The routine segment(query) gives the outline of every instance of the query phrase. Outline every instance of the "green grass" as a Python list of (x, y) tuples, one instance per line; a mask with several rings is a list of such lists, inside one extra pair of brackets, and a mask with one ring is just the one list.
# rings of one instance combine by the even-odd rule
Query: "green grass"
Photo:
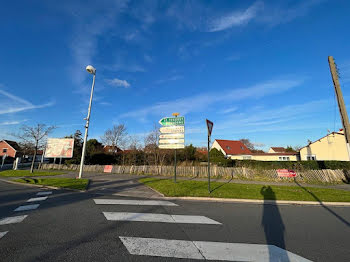
[(30, 174), (30, 170), (5, 170), (0, 172), (0, 176), (9, 177), (21, 177), (28, 176), (32, 177), (37, 176), (52, 176), (64, 174), (64, 172), (54, 171), (56, 172), (46, 171), (42, 171), (34, 170), (34, 172)]
[(66, 178), (44, 178), (40, 179), (26, 178), (19, 178), (21, 179), (16, 179), (12, 181), (33, 184), (43, 185), (52, 186), (56, 187), (73, 189), (84, 190), (87, 188), (89, 181), (88, 179), (84, 179)]
[(181, 197), (185, 196), (194, 197), (206, 197), (227, 198), (269, 200), (285, 200), (308, 201), (318, 201), (341, 202), (350, 202), (350, 191), (322, 188), (294, 186), (278, 186), (270, 185), (246, 184), (225, 183), (219, 182), (211, 182), (211, 194), (208, 193), (208, 185), (206, 181), (182, 180), (179, 181), (175, 184), (172, 180), (166, 179), (148, 178), (144, 178), (139, 180), (139, 181), (163, 194), (167, 196)]

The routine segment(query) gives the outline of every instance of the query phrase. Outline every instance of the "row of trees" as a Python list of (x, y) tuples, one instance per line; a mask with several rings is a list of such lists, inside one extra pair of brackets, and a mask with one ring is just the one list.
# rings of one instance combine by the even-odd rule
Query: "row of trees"
[[(140, 140), (137, 136), (128, 136), (127, 129), (123, 123), (119, 125), (115, 125), (110, 129), (106, 130), (100, 140), (94, 139), (87, 140), (85, 164), (110, 164), (133, 165), (166, 165), (173, 164), (174, 160), (174, 150), (159, 149), (158, 145), (159, 135), (159, 129), (155, 126), (151, 132), (145, 137), (142, 144)], [(32, 127), (28, 126), (22, 126), (19, 133), (14, 135), (22, 140), (22, 148), (34, 154), (31, 171), (33, 170), (35, 157), (39, 148), (43, 148), (45, 144), (45, 139), (55, 127), (41, 124)], [(182, 149), (177, 151), (177, 160), (180, 162), (202, 162), (207, 160), (207, 153), (206, 148), (196, 148), (191, 144)], [(64, 160), (65, 164), (79, 164), (81, 158), (83, 143), (82, 132), (78, 130), (73, 134), (64, 138), (74, 138), (74, 145), (73, 158)], [(224, 155), (219, 151), (215, 149), (210, 152), (211, 158), (213, 162), (221, 163), (228, 165), (230, 160), (225, 159)], [(263, 152), (255, 148), (254, 144), (247, 139), (240, 139), (251, 151), (256, 152)], [(294, 148), (288, 147), (291, 152)], [(107, 145), (109, 150), (105, 150)]]

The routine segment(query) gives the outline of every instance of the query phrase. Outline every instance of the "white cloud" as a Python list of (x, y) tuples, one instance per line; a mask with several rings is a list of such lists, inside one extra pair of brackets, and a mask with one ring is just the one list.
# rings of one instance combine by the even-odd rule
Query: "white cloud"
[(298, 86), (304, 82), (300, 77), (299, 80), (275, 80), (269, 81), (245, 88), (223, 91), (219, 93), (204, 93), (189, 97), (180, 98), (172, 101), (159, 102), (151, 106), (140, 109), (127, 112), (121, 115), (123, 117), (129, 117), (144, 118), (150, 114), (154, 114), (158, 115), (165, 114), (170, 114), (173, 112), (179, 112), (184, 115), (190, 112), (200, 112), (206, 109), (215, 103), (231, 101), (236, 101), (246, 99), (248, 98), (255, 99), (274, 94), (281, 93)]
[(85, 5), (73, 2), (67, 2), (69, 4), (61, 5), (57, 8), (63, 9), (64, 13), (70, 16), (73, 20), (72, 24), (73, 30), (72, 40), (70, 46), (74, 61), (74, 63), (70, 69), (73, 81), (77, 84), (82, 84), (86, 77), (85, 66), (89, 64), (93, 64), (95, 55), (98, 53), (98, 38), (103, 35), (115, 26), (116, 19), (126, 9), (128, 1), (120, 1), (90, 2)]
[(120, 87), (129, 88), (130, 86), (130, 85), (126, 80), (122, 80), (117, 78), (113, 78), (115, 79), (110, 79), (105, 81), (111, 85), (117, 86)]
[[(35, 105), (26, 100), (0, 89), (0, 105), (1, 103), (0, 115), (3, 114), (15, 113), (35, 109), (47, 107), (54, 105), (54, 102), (50, 102), (45, 104), (37, 105)], [(0, 88), (2, 87), (0, 84)]]
[(220, 113), (225, 114), (231, 113), (237, 110), (239, 108), (235, 106), (234, 107), (230, 107), (221, 111)]
[(168, 82), (176, 81), (185, 78), (181, 75), (175, 75), (167, 78), (161, 79), (160, 79), (155, 82), (157, 84), (162, 84)]
[(24, 121), (6, 121), (4, 122), (0, 122), (0, 126), (3, 125), (16, 125), (21, 123), (22, 122)]
[(235, 11), (229, 14), (222, 17), (217, 18), (212, 21), (209, 26), (209, 32), (213, 32), (220, 31), (228, 29), (232, 27), (244, 25), (256, 17), (258, 11), (262, 9), (263, 7), (263, 3), (261, 2), (255, 2), (255, 3), (243, 11)]
[(145, 54), (144, 56), (144, 60), (149, 63), (152, 63), (153, 62), (153, 58), (149, 55)]

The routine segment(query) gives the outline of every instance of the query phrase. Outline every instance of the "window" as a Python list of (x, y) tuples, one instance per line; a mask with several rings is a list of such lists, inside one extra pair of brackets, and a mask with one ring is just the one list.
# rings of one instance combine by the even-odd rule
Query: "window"
[(251, 159), (251, 156), (249, 155), (245, 156), (243, 156), (243, 160), (246, 160)]
[(308, 161), (312, 160), (316, 160), (316, 156), (314, 155), (307, 155), (306, 158), (306, 160), (310, 160)]
[(228, 146), (225, 147), (229, 150), (232, 149)]
[(290, 157), (279, 157), (279, 161), (289, 161), (290, 159)]
[(3, 148), (2, 152), (5, 153), (7, 153), (7, 148)]
[(241, 149), (244, 150), (244, 148), (245, 147), (241, 146)]

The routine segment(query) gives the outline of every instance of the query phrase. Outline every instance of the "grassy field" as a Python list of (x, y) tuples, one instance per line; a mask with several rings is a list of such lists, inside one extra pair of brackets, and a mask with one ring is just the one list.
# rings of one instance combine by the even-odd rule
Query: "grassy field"
[(0, 176), (9, 177), (17, 177), (32, 176), (30, 177), (37, 176), (52, 176), (64, 174), (64, 172), (56, 171), (50, 172), (52, 171), (42, 171), (34, 170), (34, 172), (30, 174), (30, 170), (5, 170), (0, 172)]
[(280, 200), (313, 201), (346, 202), (350, 202), (350, 191), (332, 189), (296, 186), (278, 186), (270, 185), (246, 184), (225, 183), (217, 182), (211, 182), (211, 194), (208, 193), (208, 185), (206, 181), (183, 180), (179, 181), (175, 184), (172, 180), (167, 179), (149, 178), (144, 178), (139, 180), (139, 181), (165, 195), (165, 196), (184, 197), (182, 196), (199, 197), (234, 198), (239, 199)]
[(44, 178), (40, 179), (26, 178), (19, 178), (21, 179), (16, 179), (12, 181), (33, 184), (44, 185), (57, 187), (73, 189), (84, 190), (87, 188), (89, 181), (88, 179), (84, 179), (66, 178)]

